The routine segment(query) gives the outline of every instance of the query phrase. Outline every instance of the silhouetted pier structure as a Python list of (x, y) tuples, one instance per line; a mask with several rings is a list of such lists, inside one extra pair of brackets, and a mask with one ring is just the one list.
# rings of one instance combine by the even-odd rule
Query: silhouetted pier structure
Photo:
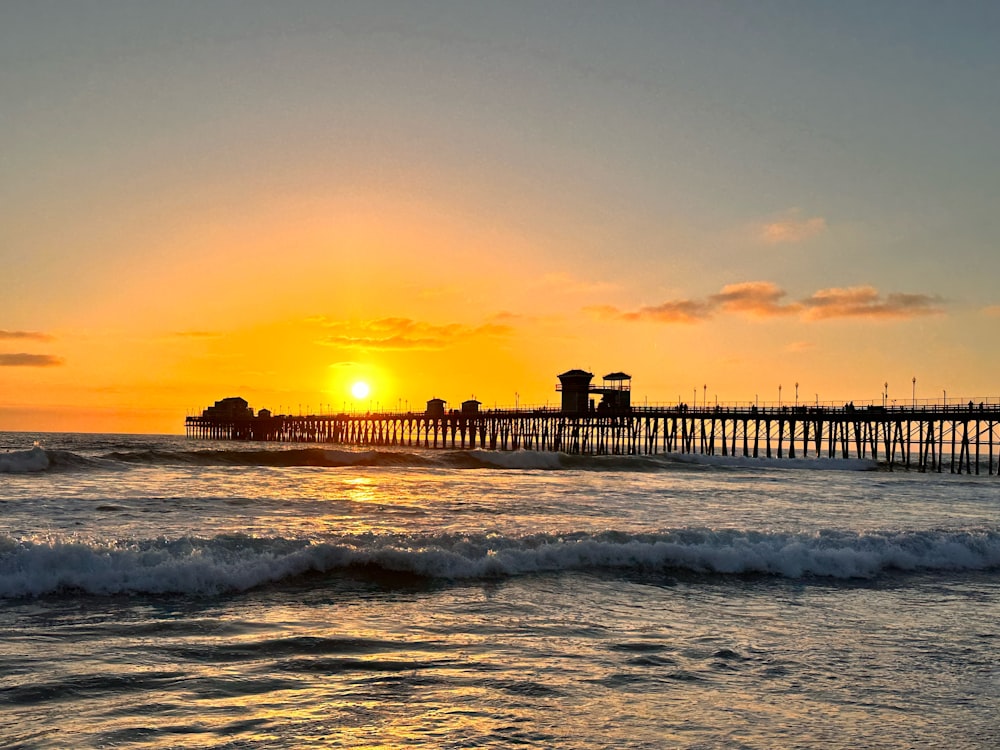
[[(646, 407), (629, 406), (624, 374), (618, 372), (605, 388), (591, 389), (590, 393), (610, 392), (610, 405), (602, 408), (563, 391), (565, 407), (479, 411), (479, 402), (466, 402), (460, 411), (315, 414), (304, 416), (272, 415), (264, 409), (255, 417), (241, 398), (229, 414), (224, 407), (186, 418), (187, 436), (202, 439), (323, 443), (370, 447), (552, 451), (592, 455), (648, 455), (667, 454), (789, 459), (808, 458), (872, 460), (891, 470), (898, 468), (928, 472), (1000, 475), (1000, 405), (982, 403), (899, 406), (710, 406), (691, 408), (685, 405)], [(570, 380), (583, 371), (570, 371)]]

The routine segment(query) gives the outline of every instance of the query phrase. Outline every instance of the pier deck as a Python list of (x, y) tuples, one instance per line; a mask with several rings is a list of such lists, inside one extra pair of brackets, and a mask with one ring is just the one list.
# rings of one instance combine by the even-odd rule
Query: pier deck
[(620, 413), (593, 411), (571, 415), (558, 409), (520, 409), (434, 415), (411, 412), (248, 417), (235, 419), (191, 415), (186, 420), (186, 434), (195, 439), (326, 443), (372, 447), (554, 451), (590, 455), (697, 454), (711, 456), (786, 458), (868, 459), (892, 469), (975, 474), (1000, 475), (1000, 404), (969, 404), (961, 405), (829, 407), (786, 406), (782, 407), (634, 407)]

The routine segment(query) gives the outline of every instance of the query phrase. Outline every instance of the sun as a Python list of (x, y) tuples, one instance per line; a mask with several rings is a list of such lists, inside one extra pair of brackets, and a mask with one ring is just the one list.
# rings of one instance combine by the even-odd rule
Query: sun
[(356, 381), (351, 387), (351, 392), (354, 398), (359, 399), (364, 399), (370, 394), (370, 386), (365, 381)]

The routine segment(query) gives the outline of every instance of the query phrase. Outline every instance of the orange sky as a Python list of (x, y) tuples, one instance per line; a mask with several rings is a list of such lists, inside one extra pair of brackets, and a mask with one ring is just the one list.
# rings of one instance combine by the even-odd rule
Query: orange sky
[[(471, 5), (451, 15), (432, 2), (330, 10), (294, 2), (278, 17), (265, 4), (245, 3), (237, 19), (215, 6), (196, 9), (150, 8), (123, 15), (100, 3), (72, 18), (28, 5), (0, 8), (1, 93), (11, 125), (0, 132), (0, 430), (182, 432), (184, 417), (225, 396), (243, 395), (253, 407), (284, 411), (416, 407), (433, 397), (503, 406), (556, 403), (556, 374), (572, 368), (632, 373), (634, 401), (777, 401), (778, 397), (811, 401), (879, 400), (887, 381), (890, 400), (1000, 397), (993, 334), (1000, 312), (995, 286), (999, 153), (989, 122), (997, 122), (997, 53), (974, 15), (938, 7), (901, 29), (890, 4), (861, 19), (850, 9), (825, 19), (773, 17), (768, 9), (646, 8), (621, 17), (606, 7), (568, 26), (554, 8), (507, 9)], [(924, 44), (942, 23), (960, 34), (953, 44)], [(373, 388), (361, 404), (349, 392), (360, 378)]]

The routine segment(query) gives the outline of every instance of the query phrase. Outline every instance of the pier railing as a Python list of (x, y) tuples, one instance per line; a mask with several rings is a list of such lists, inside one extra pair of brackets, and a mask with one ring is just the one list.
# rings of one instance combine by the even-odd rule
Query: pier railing
[(902, 468), (923, 471), (1000, 475), (1000, 400), (982, 399), (960, 402), (928, 402), (904, 406), (893, 403), (705, 405), (635, 406), (625, 410), (566, 413), (555, 407), (533, 407), (435, 415), (418, 412), (383, 412), (269, 416), (233, 419), (192, 415), (186, 419), (187, 436), (199, 439), (330, 443), (356, 446), (502, 450), (538, 450), (594, 455), (682, 454), (752, 458), (860, 459), (889, 469)]

